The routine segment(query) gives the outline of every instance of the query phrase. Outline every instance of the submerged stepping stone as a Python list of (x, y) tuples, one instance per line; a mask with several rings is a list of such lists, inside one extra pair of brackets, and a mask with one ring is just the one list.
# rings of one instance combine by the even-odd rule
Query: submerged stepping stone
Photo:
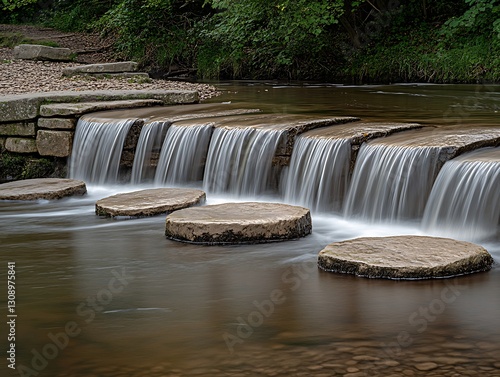
[(228, 203), (180, 210), (168, 215), (166, 219), (166, 236), (171, 239), (181, 241), (209, 245), (222, 244), (260, 243), (295, 239), (310, 234), (312, 229), (310, 211), (303, 207), (274, 203), (244, 202), (242, 203)]
[(421, 236), (394, 236), (386, 237), (360, 238), (329, 244), (318, 255), (318, 267), (326, 271), (353, 274), (359, 276), (373, 278), (404, 279), (422, 279), (450, 277), (489, 270), (493, 262), (491, 255), (481, 246), (467, 242), (444, 238)]
[(114, 195), (97, 201), (95, 206), (97, 215), (112, 217), (119, 216), (141, 217), (152, 216), (159, 214), (170, 212), (198, 204), (204, 203), (206, 196), (203, 191), (194, 189), (164, 188), (159, 188), (155, 189), (149, 189)]
[(87, 192), (85, 183), (83, 181), (71, 179), (49, 178), (41, 178), (39, 179), (29, 179), (0, 184), (0, 200), (29, 200), (48, 199), (46, 200), (58, 199), (69, 196), (83, 195)]

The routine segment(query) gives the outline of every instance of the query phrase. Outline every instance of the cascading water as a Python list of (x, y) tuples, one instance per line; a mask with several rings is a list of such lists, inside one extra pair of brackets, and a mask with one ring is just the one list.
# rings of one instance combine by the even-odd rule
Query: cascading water
[(413, 220), (421, 217), (423, 213), (427, 199), (440, 166), (439, 160), (440, 148), (430, 147), (368, 143), (362, 146), (359, 152), (348, 194), (344, 207), (344, 216), (349, 217), (356, 217), (373, 222), (382, 221), (393, 222), (403, 220)]
[(204, 161), (207, 155), (208, 147), (213, 129), (213, 123), (208, 123), (200, 125), (185, 126), (171, 125), (165, 136), (156, 171), (154, 181), (156, 185), (169, 185), (187, 183), (201, 181), (203, 177)]
[(120, 160), (125, 140), (128, 132), (137, 119), (114, 120), (104, 121), (102, 120), (96, 121), (90, 116), (84, 116), (79, 119), (74, 137), (73, 148), (69, 165), (70, 167), (70, 177), (83, 180), (88, 183), (100, 184), (116, 182), (118, 175)]
[(155, 121), (144, 125), (140, 134), (134, 158), (131, 176), (131, 184), (137, 184), (148, 180), (148, 178), (152, 178), (152, 166), (151, 161), (153, 150), (160, 150), (164, 138), (168, 128), (170, 126), (170, 122), (162, 121)]
[(251, 195), (258, 196), (269, 191), (271, 184), (272, 160), (284, 130), (248, 128), (216, 128), (211, 139), (205, 170), (203, 187), (206, 191), (219, 193), (226, 192), (238, 195)]
[(489, 148), (468, 153), (445, 163), (438, 176), (431, 192), (424, 214), (422, 226), (426, 232), (464, 239), (484, 239), (495, 235), (499, 231), (500, 211), (500, 148)]
[(351, 151), (351, 145), (348, 139), (312, 138), (298, 136), (295, 143), (285, 181), (284, 194), (285, 201), (305, 206), (315, 211), (328, 212), (341, 210), (342, 203), (348, 183)]

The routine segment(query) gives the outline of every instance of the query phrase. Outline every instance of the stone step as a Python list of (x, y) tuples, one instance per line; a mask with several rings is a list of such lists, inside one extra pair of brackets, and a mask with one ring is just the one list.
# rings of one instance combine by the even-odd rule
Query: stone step
[(27, 44), (22, 44), (14, 47), (13, 53), (14, 59), (31, 60), (54, 61), (71, 61), (73, 53), (70, 49), (66, 48), (58, 48), (41, 45)]
[(80, 74), (84, 76), (89, 76), (97, 78), (120, 78), (125, 79), (138, 80), (143, 82), (151, 80), (150, 79), (150, 77), (148, 73), (144, 72), (123, 72), (119, 73), (86, 73)]
[(62, 75), (68, 77), (78, 75), (93, 74), (118, 73), (122, 73), (126, 72), (128, 73), (137, 71), (138, 67), (138, 63), (131, 61), (127, 61), (125, 62), (106, 63), (98, 64), (92, 64), (73, 67), (69, 67), (64, 69)]
[(489, 270), (493, 263), (493, 258), (483, 247), (467, 242), (457, 241), (452, 239), (420, 236), (393, 236), (391, 237), (367, 237), (332, 243), (326, 246), (318, 255), (318, 267), (326, 271), (340, 273), (346, 273), (369, 278), (404, 279), (418, 279), (445, 278)]
[(139, 217), (152, 216), (164, 213), (169, 213), (177, 210), (204, 203), (206, 196), (204, 191), (193, 189), (171, 188), (156, 188), (119, 194), (102, 199), (96, 202), (95, 206), (97, 215), (112, 217), (120, 216)]
[(45, 92), (0, 96), (0, 123), (30, 120), (36, 118), (39, 114), (39, 107), (44, 103), (76, 103), (126, 100), (147, 99), (154, 99), (161, 100), (164, 105), (195, 103), (199, 100), (198, 93), (194, 91), (168, 90), (101, 90), (71, 91)]
[(153, 106), (160, 106), (164, 104), (161, 100), (149, 99), (145, 99), (143, 100), (123, 100), (117, 101), (95, 102), (69, 103), (64, 103), (44, 105), (40, 106), (40, 115), (45, 117), (60, 116), (67, 116), (80, 115), (93, 112), (107, 110), (142, 107)]
[(170, 239), (178, 241), (209, 245), (228, 244), (262, 243), (288, 240), (307, 236), (312, 230), (310, 211), (302, 207), (278, 203), (239, 202), (188, 208), (176, 211), (166, 217), (165, 235)]
[(86, 186), (83, 181), (71, 179), (47, 178), (43, 179), (30, 179), (0, 184), (0, 200), (36, 200), (41, 199), (52, 200), (75, 195), (81, 196), (87, 193)]

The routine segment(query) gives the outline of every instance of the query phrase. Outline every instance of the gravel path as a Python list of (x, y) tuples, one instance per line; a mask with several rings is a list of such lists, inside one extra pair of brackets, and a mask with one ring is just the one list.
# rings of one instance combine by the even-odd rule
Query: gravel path
[(151, 80), (151, 82), (145, 83), (135, 82), (132, 80), (124, 78), (105, 78), (99, 79), (88, 77), (74, 77), (70, 78), (62, 77), (62, 68), (80, 65), (75, 63), (37, 62), (22, 60), (16, 60), (12, 59), (12, 50), (4, 48), (0, 50), (0, 95), (17, 94), (33, 92), (43, 92), (69, 90), (77, 91), (86, 90), (111, 90), (134, 89), (192, 90), (199, 91), (201, 100), (205, 99), (218, 95), (216, 88), (210, 85), (175, 81), (159, 80)]

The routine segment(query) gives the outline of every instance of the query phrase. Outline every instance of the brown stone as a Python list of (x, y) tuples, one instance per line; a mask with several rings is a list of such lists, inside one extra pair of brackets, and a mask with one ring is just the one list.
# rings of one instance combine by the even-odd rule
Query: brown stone
[(76, 123), (76, 119), (74, 118), (40, 118), (38, 121), (38, 128), (53, 129), (74, 130), (75, 128)]
[(138, 191), (114, 195), (97, 201), (96, 206), (96, 214), (100, 215), (113, 217), (118, 216), (145, 217), (170, 212), (202, 203), (204, 203), (206, 197), (204, 191), (193, 189), (167, 188), (159, 188), (155, 189), (149, 189)]
[(67, 196), (80, 195), (84, 195), (86, 192), (86, 184), (82, 181), (70, 179), (48, 178), (42, 178), (40, 179), (33, 179), (23, 180), (0, 184), (0, 200), (27, 200), (48, 199), (46, 200), (59, 199)]
[(493, 262), (491, 255), (483, 247), (471, 243), (444, 238), (417, 236), (395, 236), (391, 237), (375, 237), (359, 238), (330, 244), (319, 253), (318, 260), (318, 266), (325, 271), (354, 274), (362, 277), (400, 279), (420, 279), (449, 277), (489, 270)]
[(308, 209), (301, 207), (275, 203), (244, 202), (242, 203), (229, 203), (184, 209), (168, 215), (166, 219), (166, 236), (171, 239), (202, 244), (231, 244), (268, 242), (299, 238), (310, 234), (312, 229), (310, 213)]
[(14, 47), (13, 56), (16, 59), (34, 60), (51, 61), (71, 61), (72, 52), (69, 48), (60, 48), (47, 46), (43, 45), (27, 44), (22, 44)]
[(19, 153), (37, 153), (37, 148), (35, 139), (15, 137), (8, 137), (5, 142), (5, 149), (10, 152)]
[(9, 136), (35, 136), (36, 134), (35, 127), (35, 123), (9, 123), (5, 124), (0, 124), (0, 135)]
[(131, 108), (163, 105), (162, 100), (148, 99), (142, 99), (140, 100), (124, 100), (114, 101), (92, 102), (70, 103), (63, 103), (43, 105), (40, 108), (40, 115), (45, 117), (58, 116), (69, 116), (80, 115), (92, 112), (116, 109)]
[(131, 61), (127, 61), (123, 62), (103, 63), (97, 64), (93, 64), (83, 65), (72, 67), (68, 67), (63, 70), (63, 76), (72, 76), (86, 74), (92, 74), (117, 73), (132, 72), (137, 71), (138, 67), (138, 63)]
[(43, 156), (68, 157), (71, 153), (73, 138), (73, 133), (68, 131), (59, 131), (39, 130), (37, 134), (36, 145), (39, 154)]

